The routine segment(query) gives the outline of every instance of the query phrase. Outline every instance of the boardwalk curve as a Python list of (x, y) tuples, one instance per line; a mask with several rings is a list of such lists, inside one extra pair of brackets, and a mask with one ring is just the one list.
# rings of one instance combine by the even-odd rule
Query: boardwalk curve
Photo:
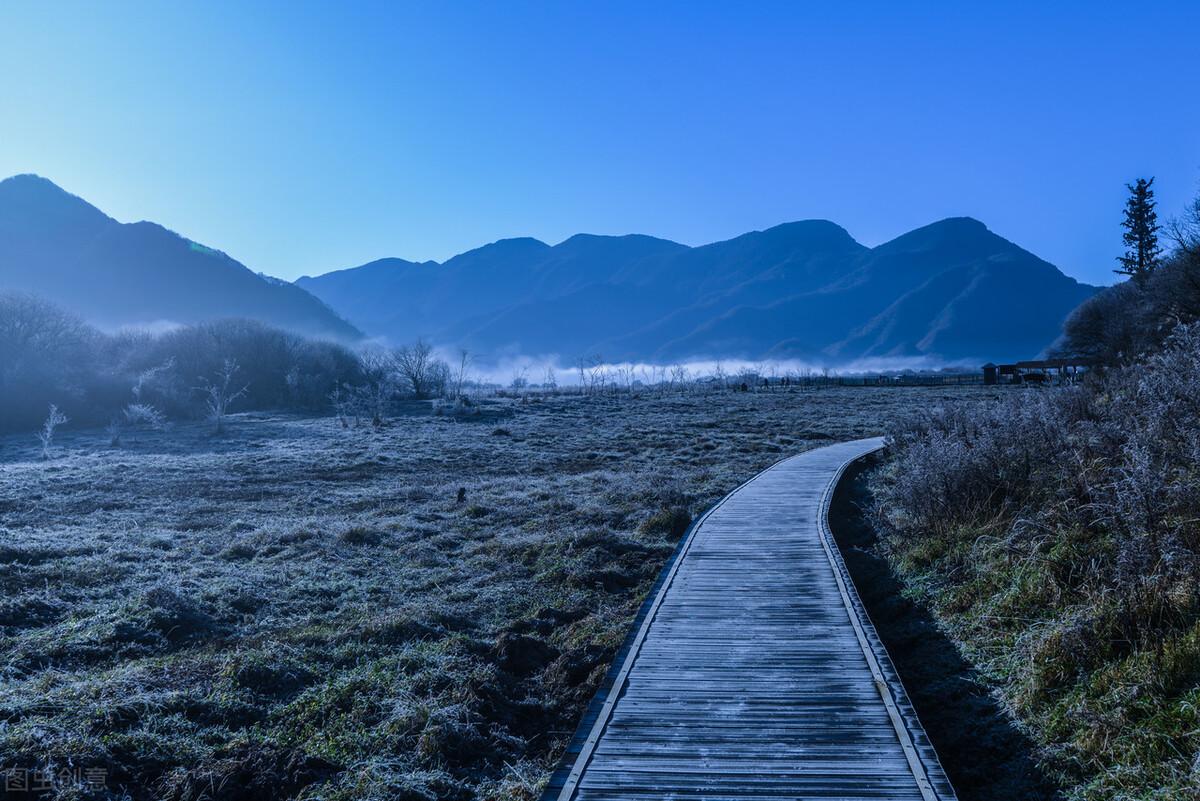
[(614, 801), (629, 799), (705, 799), (709, 801), (749, 801), (753, 799), (895, 799), (899, 801), (955, 801), (954, 792), (855, 590), (828, 527), (828, 510), (834, 487), (848, 464), (884, 445), (878, 437), (826, 446), (783, 460), (735, 490), (693, 526), (638, 617), (636, 632), (621, 654), (542, 801)]

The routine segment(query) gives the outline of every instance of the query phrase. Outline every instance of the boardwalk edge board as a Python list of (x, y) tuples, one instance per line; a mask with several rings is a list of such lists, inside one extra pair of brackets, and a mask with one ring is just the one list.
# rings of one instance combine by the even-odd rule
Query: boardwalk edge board
[(822, 545), (834, 571), (834, 575), (861, 648), (871, 670), (881, 697), (892, 721), (924, 801), (956, 801), (956, 796), (937, 755), (928, 739), (892, 661), (874, 627), (857, 591), (831, 530), (829, 513), (835, 491), (851, 464), (881, 452), (882, 445), (843, 463), (827, 487), (823, 496), (818, 522)]
[[(803, 587), (823, 587), (828, 599), (821, 608), (830, 610), (841, 608), (849, 620), (836, 625), (845, 627), (841, 654), (859, 653), (863, 661), (857, 663), (857, 697), (866, 702), (866, 692), (875, 697), (875, 721), (870, 738), (884, 737), (883, 731), (894, 732), (885, 737), (892, 745), (872, 756), (880, 746), (863, 742), (859, 748), (828, 757), (836, 761), (813, 763), (810, 753), (808, 767), (786, 761), (771, 763), (771, 759), (779, 760), (778, 752), (763, 751), (762, 760), (739, 765), (740, 754), (755, 753), (758, 748), (744, 739), (729, 746), (724, 754), (709, 752), (704, 764), (727, 763), (726, 773), (714, 775), (709, 769), (709, 777), (703, 785), (692, 784), (684, 793), (690, 797), (704, 786), (703, 798), (724, 798), (731, 793), (740, 798), (756, 792), (752, 788), (761, 784), (764, 792), (773, 780), (785, 781), (809, 781), (796, 772), (812, 770), (814, 765), (825, 764), (831, 772), (823, 780), (815, 775), (810, 778), (831, 787), (852, 777), (844, 773), (857, 760), (886, 759), (888, 767), (875, 773), (877, 783), (873, 797), (891, 797), (925, 801), (956, 801), (955, 793), (905, 691), (892, 662), (865, 610), (830, 530), (829, 512), (836, 487), (851, 464), (883, 448), (883, 439), (875, 438), (818, 448), (782, 459), (742, 484), (711, 507), (688, 528), (643, 604), (622, 648), (617, 654), (604, 680), (590, 704), (556, 770), (540, 797), (542, 801), (571, 801), (586, 787), (598, 787), (597, 782), (611, 781), (630, 769), (643, 771), (647, 768), (629, 768), (644, 756), (658, 760), (656, 771), (667, 771), (664, 777), (680, 769), (683, 777), (695, 772), (686, 761), (682, 763), (668, 751), (661, 752), (652, 747), (646, 755), (633, 751), (613, 762), (613, 736), (620, 745), (622, 735), (607, 734), (614, 719), (628, 725), (630, 710), (645, 702), (645, 675), (662, 656), (661, 647), (662, 629), (654, 638), (659, 647), (650, 649), (650, 662), (640, 667), (638, 662), (660, 612), (666, 615), (663, 625), (671, 631), (673, 614), (677, 624), (679, 603), (694, 593), (697, 559), (702, 566), (711, 557), (714, 538), (719, 538), (729, 516), (743, 514), (746, 504), (761, 503), (763, 493), (780, 492), (780, 481), (792, 480), (787, 471), (811, 471), (796, 487), (796, 494), (809, 510), (804, 518), (807, 522), (797, 532), (798, 541), (807, 541), (810, 555), (801, 565), (799, 574), (789, 571), (779, 574), (803, 581)], [(754, 494), (730, 506), (730, 511), (722, 514), (722, 522), (712, 521), (717, 529), (704, 530), (704, 524), (751, 485), (777, 468), (785, 472), (768, 479), (756, 489)], [(669, 798), (684, 797), (671, 788), (676, 784), (657, 784), (647, 796), (648, 786), (640, 790), (629, 789), (639, 796)], [(624, 706), (621, 702), (630, 688), (631, 672), (644, 677), (631, 685), (643, 687)], [(686, 681), (708, 682), (708, 666), (699, 665), (700, 674), (688, 674)], [(795, 720), (795, 712), (780, 708), (783, 722), (775, 725), (787, 725), (786, 720)], [(820, 569), (823, 578), (814, 578), (812, 558), (826, 566)], [(686, 561), (698, 539), (704, 542), (690, 563)], [(628, 779), (620, 779), (621, 785), (609, 785), (602, 797), (608, 798), (617, 786), (624, 786)], [(598, 750), (607, 754), (589, 774)], [(721, 703), (719, 694), (699, 699), (706, 703)], [(685, 577), (676, 595), (670, 594), (682, 572)], [(748, 536), (762, 536), (768, 529), (752, 529)], [(801, 739), (795, 745), (813, 752), (812, 741), (806, 747)], [(899, 783), (901, 775), (908, 776), (907, 791)], [(586, 796), (600, 798), (593, 789), (587, 791)], [(663, 609), (664, 603), (677, 611), (673, 613)], [(826, 474), (810, 475), (814, 468)], [(652, 730), (650, 742), (658, 741)], [(831, 718), (830, 726), (836, 726), (836, 720)], [(882, 743), (880, 739), (872, 739), (871, 743)], [(811, 516), (816, 511), (815, 527)], [(746, 700), (755, 704), (751, 695)], [(809, 585), (810, 578), (818, 583)], [(752, 751), (743, 751), (748, 745)], [(812, 620), (819, 623), (820, 616)]]

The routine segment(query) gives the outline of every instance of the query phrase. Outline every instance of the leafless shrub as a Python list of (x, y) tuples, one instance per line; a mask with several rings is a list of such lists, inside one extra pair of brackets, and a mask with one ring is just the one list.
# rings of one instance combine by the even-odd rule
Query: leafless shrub
[(1200, 253), (1200, 194), (1185, 209), (1183, 213), (1168, 223), (1167, 228), (1168, 236), (1174, 244), (1177, 249), (1186, 254), (1193, 255)]
[(162, 429), (166, 423), (165, 415), (153, 405), (143, 403), (128, 404), (123, 411), (123, 417), (125, 424), (131, 427), (142, 427), (152, 429)]
[(453, 394), (454, 398), (461, 397), (463, 392), (464, 384), (467, 374), (467, 370), (471, 360), (471, 354), (467, 349), (463, 348), (460, 352), (459, 364), (454, 379), (454, 387)]
[(579, 357), (576, 363), (579, 379), (580, 394), (596, 394), (602, 390), (606, 382), (606, 369), (602, 357), (598, 354)]
[(249, 386), (244, 385), (237, 389), (235, 380), (240, 370), (238, 363), (232, 359), (226, 359), (213, 380), (202, 378), (200, 388), (203, 393), (208, 419), (214, 424), (214, 434), (221, 434), (224, 430), (224, 420), (232, 403), (247, 393)]
[(1004, 536), (1019, 550), (1050, 548), (1060, 532), (1086, 532), (1086, 547), (1068, 554), (1056, 569), (1071, 592), (1081, 592), (1079, 576), (1087, 576), (1094, 603), (1111, 606), (1111, 599), (1122, 599), (1111, 615), (1112, 636), (1122, 642), (1145, 645), (1161, 642), (1164, 632), (1194, 618), (1200, 606), (1192, 601), (1200, 574), (1200, 484), (1195, 479), (1195, 465), (1200, 464), (1200, 326), (1180, 326), (1157, 355), (1079, 386), (1018, 391), (991, 407), (950, 405), (915, 416), (892, 432), (892, 466), (879, 488), (879, 510), (906, 537), (951, 540), (965, 532), (991, 531)]
[(150, 390), (163, 376), (175, 367), (175, 357), (168, 357), (163, 363), (140, 372), (137, 376), (133, 386), (131, 389), (135, 404), (145, 404), (148, 400), (147, 395)]
[(414, 398), (423, 399), (444, 394), (450, 378), (449, 366), (434, 356), (432, 345), (419, 338), (414, 344), (398, 348), (392, 352), (392, 365), (402, 384), (408, 388)]
[(350, 427), (351, 420), (354, 416), (354, 408), (352, 391), (340, 384), (335, 386), (329, 397), (330, 402), (333, 408), (337, 421), (341, 428), (346, 429)]
[(389, 407), (395, 394), (394, 385), (389, 376), (383, 376), (353, 389), (353, 405), (356, 411), (356, 419), (363, 418), (369, 420), (373, 428), (379, 429), (385, 425)]
[(105, 431), (109, 439), (109, 443), (111, 447), (119, 447), (121, 444), (121, 439), (124, 429), (121, 418), (115, 416), (105, 428)]
[(672, 389), (676, 388), (683, 391), (690, 385), (691, 381), (688, 368), (682, 365), (675, 365), (670, 368), (669, 384)]
[(446, 362), (436, 358), (431, 364), (429, 370), (427, 388), (428, 397), (446, 397), (451, 383), (451, 371), (449, 366)]
[(37, 436), (42, 446), (42, 459), (49, 459), (49, 454), (56, 428), (68, 422), (67, 416), (60, 411), (56, 405), (50, 403), (48, 414)]

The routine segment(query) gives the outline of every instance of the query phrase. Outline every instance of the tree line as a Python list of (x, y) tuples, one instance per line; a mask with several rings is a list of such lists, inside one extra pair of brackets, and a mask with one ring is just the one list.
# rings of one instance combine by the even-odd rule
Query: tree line
[(107, 426), (114, 444), (131, 428), (158, 427), (170, 420), (210, 419), (218, 431), (229, 411), (272, 410), (328, 413), (332, 403), (345, 413), (378, 415), (405, 398), (427, 399), (462, 392), (462, 378), (423, 341), (393, 349), (375, 348), (357, 352), (337, 343), (308, 339), (252, 320), (230, 319), (184, 326), (160, 334), (131, 330), (107, 334), (41, 298), (19, 293), (0, 293), (0, 431), (34, 430), (49, 423), (49, 434), (68, 420), (79, 426)]

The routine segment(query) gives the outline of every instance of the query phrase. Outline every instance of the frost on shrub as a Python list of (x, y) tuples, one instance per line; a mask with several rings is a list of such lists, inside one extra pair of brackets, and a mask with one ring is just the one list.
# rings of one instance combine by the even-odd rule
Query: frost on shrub
[(109, 437), (110, 445), (117, 448), (121, 443), (121, 437), (127, 428), (144, 428), (154, 430), (162, 429), (166, 422), (166, 415), (149, 400), (153, 392), (163, 393), (164, 378), (170, 373), (175, 363), (173, 358), (169, 358), (161, 364), (142, 371), (137, 376), (131, 388), (133, 402), (125, 406), (118, 415), (114, 416), (105, 429)]
[(336, 420), (342, 429), (350, 428), (350, 421), (354, 417), (353, 410), (352, 395), (348, 389), (339, 384), (329, 395), (329, 401), (333, 408)]
[(1043, 485), (1045, 476), (1058, 470), (1067, 455), (1066, 444), (1074, 417), (1084, 400), (1078, 388), (1067, 387), (1054, 397), (1035, 389), (1013, 394), (992, 407), (953, 405), (919, 413), (908, 419), (892, 434), (892, 451), (895, 455), (895, 482), (889, 485), (888, 506), (904, 515), (913, 527), (935, 530), (965, 522), (980, 522), (1010, 510)]
[(162, 412), (152, 405), (144, 403), (128, 404), (123, 411), (124, 422), (131, 427), (144, 427), (152, 429), (157, 429), (163, 427), (166, 421)]
[(240, 388), (236, 388), (235, 380), (240, 370), (237, 361), (227, 358), (213, 380), (202, 378), (200, 388), (203, 394), (209, 421), (213, 423), (215, 435), (224, 432), (224, 420), (232, 403), (247, 393), (250, 386), (244, 385)]
[[(1183, 786), (1191, 772), (1188, 735), (1147, 723), (1185, 713), (1180, 689), (1194, 688), (1200, 657), (1200, 355), (1200, 324), (1178, 325), (1159, 350), (1139, 362), (1092, 376), (1079, 387), (1009, 391), (995, 404), (949, 405), (911, 418), (893, 430), (889, 461), (874, 483), (877, 518), (885, 523), (887, 547), (900, 571), (927, 597), (988, 673), (1000, 683), (1011, 706), (1049, 742), (1050, 751), (1095, 776), (1077, 798), (1107, 798), (1106, 777), (1119, 774), (1139, 777), (1127, 787), (1129, 797), (1151, 797), (1150, 789)], [(1114, 687), (1139, 701), (1132, 705), (1113, 702)]]
[[(1079, 530), (1110, 544), (1110, 553), (1087, 569), (1127, 594), (1142, 593), (1144, 581), (1152, 580), (1160, 597), (1195, 597), (1194, 583), (1176, 583), (1200, 572), (1200, 474), (1200, 324), (1178, 327), (1157, 355), (1079, 387), (1014, 393), (992, 407), (949, 406), (911, 419), (892, 434), (892, 458), (886, 480), (879, 484), (879, 509), (893, 524), (915, 536), (981, 527), (996, 521), (1009, 524), (1014, 535), (1039, 527), (1050, 530)], [(1148, 602), (1155, 620), (1133, 620), (1142, 613), (1130, 610), (1129, 632), (1157, 630), (1166, 614), (1157, 602)]]
[(43, 459), (48, 459), (54, 435), (57, 427), (68, 422), (68, 418), (54, 404), (50, 404), (48, 414), (37, 436), (41, 444)]

